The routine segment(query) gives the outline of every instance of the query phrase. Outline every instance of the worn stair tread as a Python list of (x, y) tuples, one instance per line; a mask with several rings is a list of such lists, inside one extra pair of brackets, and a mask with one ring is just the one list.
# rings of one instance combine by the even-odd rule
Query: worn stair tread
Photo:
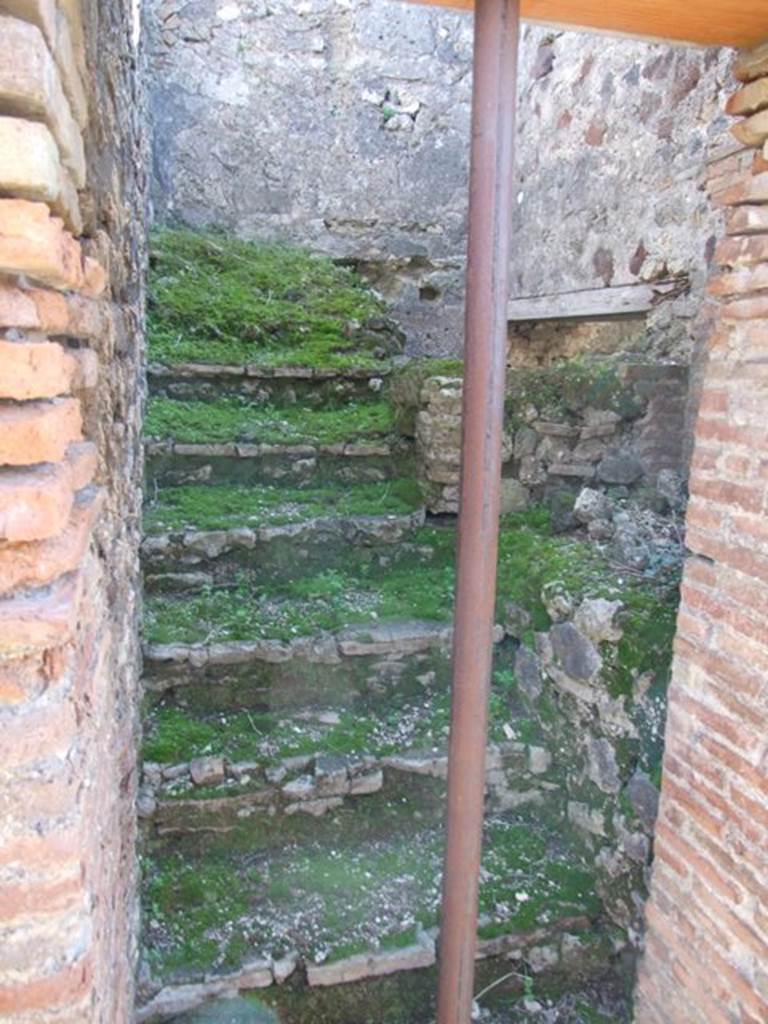
[(200, 361), (192, 362), (151, 362), (146, 370), (150, 379), (185, 378), (193, 380), (200, 378), (232, 378), (245, 377), (269, 380), (301, 381), (305, 380), (316, 381), (376, 380), (389, 376), (393, 368), (389, 361), (383, 360), (374, 365), (344, 365), (338, 368), (309, 366), (291, 360), (291, 352), (282, 353), (282, 361), (274, 362), (277, 357), (273, 353), (267, 363), (226, 364)]
[(261, 445), (343, 446), (386, 438), (394, 433), (394, 413), (390, 403), (377, 399), (351, 402), (338, 409), (307, 409), (299, 405), (278, 409), (230, 396), (225, 396), (214, 401), (188, 400), (157, 397), (149, 399), (145, 423), (145, 436), (150, 439), (172, 439), (176, 444), (199, 445), (243, 443)]
[(295, 526), (320, 521), (346, 520), (375, 521), (424, 513), (420, 490), (414, 482), (396, 480), (380, 483), (319, 487), (302, 489), (267, 485), (258, 488), (234, 485), (188, 486), (163, 488), (147, 502), (144, 512), (144, 530), (147, 535), (172, 535), (190, 532), (225, 531), (240, 528), (253, 531)]
[[(245, 572), (229, 584), (199, 594), (147, 599), (145, 638), (150, 645), (227, 643), (235, 641), (279, 640), (287, 643), (297, 638), (338, 632), (348, 626), (356, 632), (394, 622), (409, 620), (449, 625), (453, 614), (456, 530), (429, 524), (385, 552), (362, 558), (359, 550), (348, 547), (339, 551), (334, 567), (314, 572), (303, 570), (299, 559), (278, 579), (267, 583), (256, 573)], [(527, 610), (531, 630), (548, 626), (549, 620), (542, 598), (543, 583), (556, 572), (574, 599), (596, 582), (603, 591), (627, 589), (618, 574), (594, 548), (570, 537), (553, 537), (536, 520), (517, 517), (504, 522), (499, 539), (498, 594)], [(505, 601), (499, 599), (498, 622), (503, 619)]]
[[(261, 961), (266, 967), (294, 955), (309, 969), (309, 983), (328, 984), (345, 980), (344, 969), (351, 958), (422, 945), (433, 950), (441, 879), (443, 828), (421, 827), (414, 821), (410, 830), (392, 838), (349, 843), (341, 832), (324, 843), (311, 842), (266, 852), (242, 851), (184, 856), (175, 852), (147, 859), (145, 875), (145, 952), (156, 989), (163, 985), (201, 982)], [(594, 891), (593, 865), (560, 824), (497, 816), (486, 820), (480, 900), (482, 955), (492, 955), (538, 943), (559, 932), (585, 930), (601, 908)]]

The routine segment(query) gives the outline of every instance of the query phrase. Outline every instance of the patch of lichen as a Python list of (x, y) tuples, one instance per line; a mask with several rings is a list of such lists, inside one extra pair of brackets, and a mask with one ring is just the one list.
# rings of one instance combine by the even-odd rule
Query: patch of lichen
[(161, 229), (152, 234), (149, 282), (148, 334), (150, 359), (167, 364), (194, 362), (221, 364), (310, 367), (319, 369), (378, 368), (387, 365), (387, 335), (359, 329), (383, 312), (382, 303), (364, 283), (349, 270), (335, 265), (329, 258), (288, 246), (244, 241), (221, 232)]
[(390, 403), (383, 401), (353, 402), (339, 408), (328, 408), (309, 411), (298, 406), (285, 407), (278, 409), (254, 403), (239, 397), (223, 397), (214, 402), (176, 400), (163, 397), (149, 399), (145, 420), (145, 434), (150, 437), (186, 443), (219, 443), (238, 442), (293, 445), (298, 444), (322, 445), (337, 444), (384, 436), (392, 432), (394, 424)]

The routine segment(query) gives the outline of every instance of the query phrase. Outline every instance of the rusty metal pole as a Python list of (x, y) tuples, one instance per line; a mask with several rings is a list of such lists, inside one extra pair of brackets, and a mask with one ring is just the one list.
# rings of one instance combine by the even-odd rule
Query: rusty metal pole
[(452, 714), (449, 753), (446, 848), (440, 938), (440, 971), (438, 997), (438, 1024), (469, 1024), (472, 1008), (484, 801), (488, 708), (492, 655), (500, 499), (501, 456), (507, 331), (508, 274), (513, 186), (513, 158), (520, 0), (476, 0), (473, 89), (460, 504), (458, 532), (458, 571), (453, 644)]

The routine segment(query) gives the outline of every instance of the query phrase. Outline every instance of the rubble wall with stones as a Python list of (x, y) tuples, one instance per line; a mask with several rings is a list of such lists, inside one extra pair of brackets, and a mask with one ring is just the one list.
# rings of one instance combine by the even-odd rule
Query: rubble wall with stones
[[(503, 451), (503, 511), (515, 512), (542, 500), (553, 508), (559, 528), (574, 526), (574, 501), (581, 487), (607, 498), (614, 492), (623, 497), (641, 493), (655, 505), (678, 504), (684, 472), (685, 407), (689, 375), (686, 365), (667, 363), (567, 363), (557, 367), (512, 372), (508, 386)], [(435, 514), (458, 512), (461, 426), (462, 379), (437, 376), (426, 379), (421, 386), (415, 420), (417, 456), (428, 509)], [(611, 529), (604, 517), (590, 515), (587, 520), (596, 534)], [(403, 392), (395, 383), (395, 398)]]
[[(219, 225), (245, 236), (297, 241), (358, 265), (393, 304), (394, 315), (406, 326), (411, 352), (455, 355), (461, 348), (471, 74), (472, 16), (399, 2), (309, 0), (305, 3), (149, 0), (147, 17), (151, 43), (151, 101), (154, 124), (154, 207), (157, 220)], [(717, 230), (717, 218), (698, 189), (696, 175), (710, 137), (721, 129), (721, 88), (729, 59), (725, 54), (525, 26), (523, 33), (512, 278), (512, 296), (553, 295), (579, 289), (604, 289), (673, 277), (683, 281), (682, 295), (654, 311), (644, 345), (656, 353), (687, 357), (696, 339), (695, 313)]]
[(685, 568), (677, 629), (651, 895), (646, 915), (646, 949), (637, 992), (637, 1024), (722, 1024), (732, 1021), (756, 1022), (768, 1019), (768, 918), (764, 915), (768, 882), (765, 854), (768, 845), (766, 704), (768, 656), (765, 629), (768, 589), (766, 370), (768, 363), (768, 43), (736, 60), (735, 73), (740, 83), (726, 110), (739, 119), (732, 131), (736, 142), (710, 162), (706, 181), (713, 204), (726, 212), (726, 231), (713, 256), (719, 271), (711, 280), (712, 320), (691, 471), (686, 541), (690, 554)]
[(137, 677), (137, 558), (139, 514), (145, 180), (142, 101), (136, 74), (139, 56), (135, 4), (89, 0), (5, 0), (0, 5), (0, 391), (0, 728), (3, 754), (0, 769), (0, 932), (0, 1017), (7, 1022), (89, 1021), (109, 1024), (132, 1019), (136, 910), (135, 820)]

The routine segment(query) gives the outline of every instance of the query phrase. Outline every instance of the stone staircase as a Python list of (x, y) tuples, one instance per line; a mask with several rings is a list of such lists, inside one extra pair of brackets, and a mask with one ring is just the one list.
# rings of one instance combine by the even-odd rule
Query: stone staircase
[[(142, 826), (143, 928), (138, 1021), (186, 1024), (429, 1024), (433, 1020), (443, 837), (455, 551), (454, 484), (461, 366), (437, 360), (398, 365), (379, 302), (342, 270), (309, 254), (182, 232), (157, 237), (151, 278), (149, 403), (146, 420), (144, 747), (139, 811)], [(606, 1016), (596, 984), (623, 989), (620, 957), (638, 934), (662, 740), (664, 696), (677, 597), (660, 548), (646, 571), (625, 568), (583, 528), (554, 534), (555, 515), (514, 478), (524, 464), (513, 451), (513, 498), (501, 523), (476, 982), (487, 1024), (542, 1021), (565, 992), (573, 1022), (604, 1024), (625, 1019), (615, 1000)], [(509, 436), (531, 438), (518, 421), (535, 394), (561, 394), (560, 381), (539, 383), (510, 398)], [(606, 516), (629, 517), (625, 498), (594, 491)], [(609, 375), (609, 395), (626, 395)], [(535, 441), (554, 457), (548, 435)]]

